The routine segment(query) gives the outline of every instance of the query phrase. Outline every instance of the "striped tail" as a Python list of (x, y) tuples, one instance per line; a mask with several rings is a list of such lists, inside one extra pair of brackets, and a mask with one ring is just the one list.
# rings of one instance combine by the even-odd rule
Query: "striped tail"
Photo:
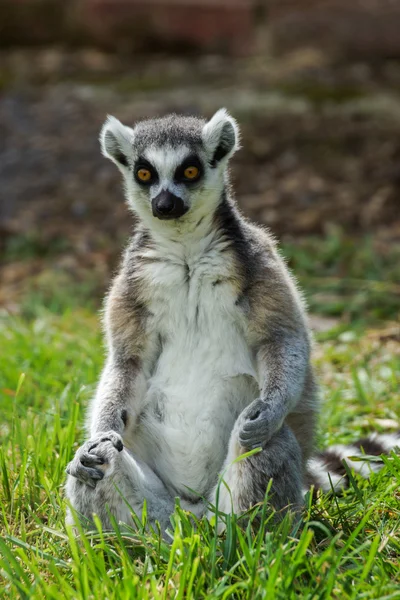
[(328, 492), (333, 490), (337, 492), (343, 491), (349, 487), (349, 478), (344, 463), (357, 474), (365, 478), (369, 477), (371, 472), (378, 472), (383, 466), (383, 460), (370, 460), (369, 456), (378, 457), (384, 454), (388, 454), (395, 449), (400, 450), (400, 432), (389, 434), (382, 434), (374, 433), (357, 441), (350, 445), (334, 445), (314, 455), (307, 463), (306, 478), (307, 491), (312, 485), (317, 490)]

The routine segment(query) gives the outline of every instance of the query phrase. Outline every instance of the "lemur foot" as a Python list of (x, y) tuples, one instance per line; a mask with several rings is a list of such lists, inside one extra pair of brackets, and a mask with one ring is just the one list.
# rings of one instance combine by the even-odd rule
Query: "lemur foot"
[(123, 450), (123, 444), (121, 436), (117, 433), (113, 431), (99, 433), (90, 440), (82, 445), (77, 451), (74, 458), (67, 466), (66, 472), (91, 488), (95, 488), (97, 481), (104, 477), (112, 474), (114, 458)]

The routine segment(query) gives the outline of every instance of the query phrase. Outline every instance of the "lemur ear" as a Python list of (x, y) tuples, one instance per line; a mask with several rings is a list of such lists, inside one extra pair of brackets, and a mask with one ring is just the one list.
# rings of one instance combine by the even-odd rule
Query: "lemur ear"
[(216, 112), (212, 118), (205, 125), (202, 133), (204, 144), (210, 155), (210, 163), (213, 168), (223, 159), (229, 159), (239, 147), (239, 139), (240, 137), (239, 128), (234, 118), (230, 116), (226, 109), (222, 108)]
[(104, 156), (112, 160), (119, 167), (125, 167), (129, 166), (128, 158), (132, 151), (133, 129), (122, 124), (119, 120), (112, 116), (109, 115), (101, 130), (100, 139), (101, 149)]

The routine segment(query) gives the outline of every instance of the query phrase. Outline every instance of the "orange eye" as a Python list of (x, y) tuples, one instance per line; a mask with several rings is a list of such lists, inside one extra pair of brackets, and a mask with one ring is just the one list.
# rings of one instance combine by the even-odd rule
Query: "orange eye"
[(196, 179), (199, 175), (199, 171), (198, 167), (194, 166), (188, 166), (184, 171), (184, 177), (187, 179), (192, 180)]
[(150, 170), (143, 168), (142, 168), (137, 171), (137, 177), (140, 181), (145, 182), (149, 182), (152, 176)]

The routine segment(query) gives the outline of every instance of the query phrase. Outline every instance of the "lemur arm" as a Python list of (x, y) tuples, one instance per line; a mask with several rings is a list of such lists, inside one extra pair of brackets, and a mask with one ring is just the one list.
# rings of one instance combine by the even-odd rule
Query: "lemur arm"
[(129, 289), (129, 279), (122, 271), (115, 281), (106, 303), (105, 316), (105, 329), (107, 334), (108, 358), (104, 367), (96, 393), (89, 411), (88, 429), (91, 436), (98, 433), (112, 430), (122, 435), (129, 419), (135, 393), (136, 384), (141, 371), (143, 349), (145, 345), (143, 340), (144, 326), (144, 307), (138, 302), (133, 290)]
[(288, 414), (297, 410), (309, 375), (310, 341), (301, 299), (293, 282), (280, 258), (275, 256), (271, 266), (265, 273), (265, 280), (255, 284), (250, 303), (253, 308), (250, 312), (250, 327), (252, 331), (260, 389), (260, 397), (247, 407), (243, 413), (243, 425), (240, 432), (240, 442), (246, 449), (264, 445), (279, 430)]
[(145, 310), (143, 304), (138, 301), (137, 295), (131, 284), (131, 278), (124, 268), (114, 282), (106, 303), (105, 316), (105, 330), (107, 335), (108, 357), (94, 398), (89, 408), (87, 427), (89, 438), (77, 451), (73, 459), (67, 467), (67, 473), (93, 489), (98, 481), (104, 477), (104, 473), (99, 467), (101, 463), (91, 451), (102, 442), (111, 442), (118, 451), (124, 450), (122, 436), (127, 425), (135, 413), (135, 398), (138, 381), (142, 372), (142, 357), (144, 345), (144, 332)]
[(102, 373), (95, 397), (93, 401), (89, 415), (89, 432), (91, 437), (100, 432), (114, 431), (122, 435), (128, 420), (128, 412), (129, 400), (134, 396), (134, 386), (138, 371), (138, 361), (134, 359), (130, 360), (125, 360), (120, 357), (110, 356), (107, 361)]

